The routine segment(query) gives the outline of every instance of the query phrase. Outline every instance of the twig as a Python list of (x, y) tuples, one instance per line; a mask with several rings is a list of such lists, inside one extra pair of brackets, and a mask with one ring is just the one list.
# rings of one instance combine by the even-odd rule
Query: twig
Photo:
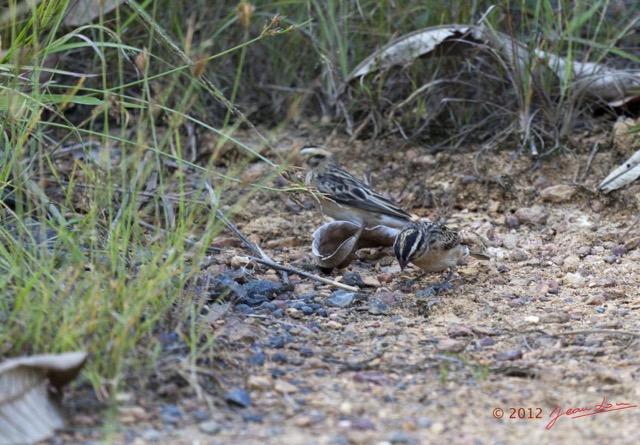
[(248, 256), (248, 258), (276, 269), (298, 275), (328, 284), (338, 288), (347, 290), (353, 292), (357, 292), (361, 289), (351, 286), (335, 281), (313, 274), (303, 271), (287, 266), (282, 265), (273, 261), (269, 259), (263, 259), (255, 257)]
[(621, 237), (619, 237), (618, 241), (620, 242), (627, 238), (628, 235), (634, 227), (636, 227), (637, 224), (640, 220), (640, 213), (639, 213), (633, 222)]
[(577, 335), (584, 334), (604, 334), (625, 335), (635, 337), (640, 337), (640, 333), (633, 332), (620, 330), (610, 329), (593, 329), (591, 330), (587, 330), (569, 331), (557, 333), (549, 333), (545, 331), (541, 330), (536, 330), (536, 332), (540, 332), (546, 335), (554, 337), (559, 336)]
[[(215, 208), (217, 218), (221, 220), (229, 230), (233, 232), (251, 251), (260, 256), (262, 260), (272, 263), (271, 265), (276, 264), (258, 245), (250, 241), (224, 214), (216, 205), (216, 199), (214, 191), (209, 181), (205, 181), (205, 186), (209, 194), (210, 201), (212, 208)], [(285, 284), (289, 284), (289, 282), (286, 269), (279, 269), (283, 272), (281, 274)]]
[(581, 178), (581, 182), (584, 182), (587, 176), (589, 170), (591, 166), (593, 160), (599, 148), (599, 145), (596, 141), (589, 157), (586, 165), (585, 170)]

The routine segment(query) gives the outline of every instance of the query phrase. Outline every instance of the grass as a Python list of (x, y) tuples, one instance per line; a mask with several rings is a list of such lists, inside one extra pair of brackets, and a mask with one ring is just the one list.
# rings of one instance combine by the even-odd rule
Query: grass
[[(153, 374), (162, 334), (177, 331), (189, 347), (191, 363), (213, 356), (213, 335), (199, 317), (208, 297), (195, 291), (202, 276), (199, 266), (210, 254), (208, 248), (224, 227), (213, 215), (218, 207), (231, 217), (259, 190), (267, 188), (287, 161), (267, 146), (288, 123), (313, 116), (347, 116), (355, 129), (373, 115), (367, 126), (455, 146), (452, 139), (462, 133), (479, 141), (491, 135), (466, 130), (482, 123), (484, 128), (505, 128), (513, 121), (517, 129), (557, 147), (585, 111), (572, 88), (569, 73), (556, 84), (550, 77), (535, 77), (536, 67), (528, 66), (511, 78), (495, 60), (420, 60), (409, 68), (393, 70), (353, 88), (340, 107), (334, 101), (342, 80), (361, 60), (393, 38), (413, 30), (445, 23), (474, 23), (490, 4), (458, 1), (453, 9), (438, 2), (403, 2), (337, 0), (259, 1), (252, 12), (247, 4), (227, 2), (215, 9), (200, 1), (129, 3), (89, 24), (71, 30), (61, 22), (68, 2), (44, 2), (30, 9), (11, 1), (0, 25), (4, 54), (0, 67), (0, 120), (2, 127), (0, 186), (2, 197), (0, 236), (0, 357), (84, 349), (92, 355), (82, 376), (107, 398), (129, 385), (134, 374), (141, 381)], [(590, 60), (605, 61), (614, 54), (637, 62), (635, 56), (614, 46), (637, 21), (638, 10), (607, 19), (607, 3), (560, 2), (561, 8), (546, 0), (518, 3), (502, 2), (486, 16), (486, 25), (541, 48), (576, 60), (590, 52)], [(270, 164), (269, 174), (255, 184), (240, 184), (241, 171), (259, 158)], [(419, 88), (443, 77), (450, 80), (415, 96), (392, 120), (384, 120), (390, 109)], [(212, 146), (193, 145), (193, 136), (214, 135)], [(237, 136), (249, 132), (262, 142), (248, 147)], [(212, 203), (203, 185), (211, 180), (217, 199)], [(255, 124), (276, 130), (255, 130)]]

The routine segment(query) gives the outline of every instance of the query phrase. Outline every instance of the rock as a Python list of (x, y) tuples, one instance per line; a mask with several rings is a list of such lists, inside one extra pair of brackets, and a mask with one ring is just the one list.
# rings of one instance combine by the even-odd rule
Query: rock
[(252, 280), (246, 283), (243, 288), (249, 298), (253, 298), (254, 299), (258, 296), (263, 296), (270, 300), (274, 298), (278, 295), (284, 291), (284, 286), (280, 283), (274, 282), (267, 280), (259, 279), (255, 279), (257, 280)]
[(250, 405), (251, 401), (250, 397), (246, 390), (239, 388), (231, 388), (226, 394), (224, 398), (225, 402), (230, 405), (242, 408), (246, 408)]
[(271, 361), (275, 363), (288, 363), (288, 357), (285, 352), (279, 351), (278, 351), (271, 356)]
[(601, 305), (605, 303), (606, 299), (605, 295), (601, 294), (597, 294), (592, 296), (587, 300), (585, 304), (590, 305)]
[(543, 323), (565, 323), (569, 321), (570, 319), (569, 315), (565, 313), (549, 313), (541, 316), (540, 317), (540, 321)]
[(258, 375), (250, 375), (247, 380), (247, 388), (250, 390), (263, 391), (267, 391), (271, 389), (274, 384), (273, 380), (270, 376)]
[(362, 280), (366, 287), (380, 287), (381, 283), (380, 282), (376, 276), (370, 275), (367, 274), (362, 277)]
[(537, 190), (541, 190), (546, 188), (549, 187), (549, 180), (545, 177), (541, 175), (534, 180), (533, 187)]
[(564, 284), (573, 288), (581, 288), (585, 286), (586, 279), (581, 275), (577, 273), (567, 273), (563, 278), (563, 282)]
[(518, 236), (514, 234), (505, 234), (503, 237), (503, 246), (507, 249), (512, 250), (516, 248), (518, 244)]
[(377, 299), (373, 299), (369, 304), (367, 310), (369, 314), (376, 315), (386, 315), (389, 313), (389, 309), (388, 305)]
[(509, 215), (505, 217), (505, 226), (511, 229), (517, 229), (520, 225), (520, 221), (517, 217), (512, 215)]
[(611, 249), (611, 254), (617, 256), (622, 256), (626, 254), (628, 250), (627, 249), (624, 245), (619, 245)]
[(512, 350), (508, 351), (498, 352), (494, 354), (494, 358), (498, 361), (505, 361), (516, 360), (522, 358), (523, 354), (523, 352), (520, 348), (516, 350)]
[(510, 259), (515, 262), (520, 262), (525, 261), (529, 258), (528, 257), (527, 253), (522, 250), (516, 250), (510, 255)]
[(589, 246), (581, 246), (577, 251), (578, 256), (581, 258), (583, 258), (587, 256), (592, 254), (592, 248)]
[(353, 272), (349, 272), (349, 273), (344, 274), (341, 281), (345, 284), (350, 286), (365, 287), (366, 285), (361, 277), (358, 273)]
[(327, 323), (327, 327), (331, 328), (332, 329), (342, 329), (343, 327), (343, 325), (337, 321), (331, 320)]
[(576, 269), (579, 265), (581, 260), (580, 260), (579, 256), (572, 254), (568, 256), (563, 260), (562, 267), (563, 271), (571, 271), (576, 270)]
[(352, 303), (356, 296), (356, 293), (352, 292), (349, 292), (345, 290), (340, 290), (333, 292), (331, 297), (326, 300), (327, 304), (330, 306), (344, 308), (348, 307)]
[(525, 322), (536, 324), (540, 322), (540, 317), (536, 316), (531, 316), (531, 315), (529, 316), (525, 316), (524, 319)]
[(166, 437), (165, 434), (155, 429), (146, 429), (142, 434), (142, 438), (147, 441), (150, 442), (158, 442)]
[(222, 429), (221, 425), (218, 422), (211, 420), (203, 422), (202, 422), (198, 425), (198, 429), (203, 433), (211, 435), (215, 435), (219, 433)]
[(294, 385), (286, 381), (282, 380), (276, 380), (274, 387), (275, 391), (281, 394), (290, 393), (295, 393), (299, 391), (299, 389)]
[(558, 203), (569, 201), (575, 194), (575, 189), (569, 185), (563, 184), (552, 186), (543, 189), (540, 193), (540, 195), (543, 200)]
[(166, 423), (173, 424), (177, 423), (182, 416), (182, 412), (178, 406), (172, 405), (166, 405), (161, 408), (159, 412), (159, 416), (162, 421)]
[(436, 345), (436, 349), (442, 352), (459, 352), (463, 351), (466, 345), (466, 342), (446, 338), (444, 339), (440, 339)]
[(303, 317), (304, 316), (303, 312), (295, 308), (291, 307), (287, 308), (286, 307), (285, 314), (294, 319), (299, 319)]
[(541, 206), (534, 206), (532, 207), (526, 207), (518, 209), (515, 213), (515, 217), (519, 218), (519, 221), (525, 224), (536, 225), (541, 225), (546, 223), (549, 216), (549, 212), (545, 208)]
[(496, 340), (490, 337), (485, 337), (479, 340), (480, 347), (487, 347), (495, 345), (497, 342)]
[(311, 357), (314, 355), (314, 351), (311, 348), (304, 346), (300, 348), (299, 353), (301, 357), (305, 357), (306, 358)]
[(393, 280), (393, 276), (389, 273), (381, 273), (377, 275), (377, 279), (379, 282), (380, 283), (385, 284), (389, 283)]
[(457, 273), (462, 276), (471, 277), (477, 276), (479, 272), (478, 268), (473, 266), (464, 266), (466, 267), (461, 267), (457, 269)]
[(263, 352), (258, 352), (249, 357), (249, 364), (252, 365), (260, 366), (264, 365), (264, 364), (266, 360), (266, 356)]

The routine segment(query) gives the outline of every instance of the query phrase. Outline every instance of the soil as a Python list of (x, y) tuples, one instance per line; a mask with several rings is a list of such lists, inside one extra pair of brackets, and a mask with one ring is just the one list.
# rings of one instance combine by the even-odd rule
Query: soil
[[(428, 147), (406, 145), (400, 139), (350, 143), (333, 135), (324, 144), (335, 152), (345, 168), (356, 175), (371, 174), (375, 187), (415, 214), (443, 222), (452, 228), (472, 230), (490, 239), (491, 261), (466, 260), (451, 281), (455, 288), (433, 296), (420, 291), (444, 278), (436, 273), (407, 286), (406, 282), (419, 274), (415, 268), (401, 273), (389, 249), (364, 249), (347, 269), (324, 272), (312, 267), (311, 233), (325, 221), (307, 196), (270, 192), (258, 193), (235, 220), (241, 231), (260, 244), (275, 261), (340, 281), (361, 283), (361, 289), (346, 308), (333, 305), (336, 288), (290, 273), (288, 287), (279, 273), (245, 259), (246, 252), (229, 232), (218, 241), (230, 249), (215, 257), (207, 272), (212, 279), (228, 272), (239, 287), (259, 279), (276, 283), (268, 304), (260, 307), (212, 304), (206, 317), (217, 336), (211, 359), (195, 367), (177, 338), (168, 337), (160, 362), (165, 364), (154, 387), (124, 394), (113, 421), (117, 427), (107, 440), (114, 443), (237, 444), (401, 444), (611, 443), (620, 444), (640, 443), (639, 418), (640, 406), (640, 301), (637, 288), (640, 259), (640, 230), (633, 224), (639, 210), (639, 186), (633, 184), (608, 196), (596, 191), (597, 183), (625, 158), (604, 144), (590, 162), (593, 144), (608, 138), (586, 134), (577, 142), (540, 161), (510, 148), (492, 153), (471, 147), (459, 152), (430, 153)], [(79, 402), (69, 402), (70, 426), (53, 441), (84, 442), (100, 437), (94, 412), (87, 412)], [(610, 412), (593, 413), (602, 403)], [(291, 148), (301, 144), (292, 137)]]

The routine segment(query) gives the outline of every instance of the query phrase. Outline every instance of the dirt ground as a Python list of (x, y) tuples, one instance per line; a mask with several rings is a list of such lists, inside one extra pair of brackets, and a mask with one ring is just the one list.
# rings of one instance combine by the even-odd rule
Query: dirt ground
[[(360, 282), (361, 290), (347, 307), (332, 306), (336, 288), (291, 274), (289, 287), (278, 289), (270, 299), (274, 306), (221, 313), (212, 305), (208, 320), (218, 335), (215, 363), (191, 369), (179, 350), (165, 353), (164, 362), (176, 369), (154, 391), (144, 390), (125, 398), (113, 418), (118, 427), (111, 438), (114, 443), (239, 444), (432, 444), (583, 443), (640, 444), (640, 374), (640, 302), (638, 290), (640, 228), (632, 227), (640, 208), (638, 184), (604, 196), (594, 188), (624, 158), (605, 144), (589, 162), (595, 136), (585, 135), (581, 142), (537, 163), (526, 151), (514, 157), (515, 148), (492, 153), (468, 148), (463, 152), (430, 154), (428, 148), (390, 140), (350, 143), (336, 137), (326, 138), (325, 145), (336, 153), (345, 168), (357, 175), (370, 174), (376, 188), (415, 214), (444, 222), (450, 227), (475, 231), (490, 239), (491, 262), (468, 259), (452, 280), (455, 288), (431, 297), (419, 292), (443, 276), (429, 275), (408, 288), (403, 283), (419, 274), (414, 267), (402, 274), (390, 250), (364, 249), (347, 269), (325, 273), (312, 266), (311, 233), (325, 221), (306, 196), (263, 192), (256, 196), (236, 219), (238, 227), (277, 261), (337, 280)], [(228, 233), (220, 241), (231, 246), (207, 271), (213, 276), (246, 265), (240, 284), (253, 280), (283, 281), (276, 271), (244, 261), (245, 252)], [(91, 441), (91, 417), (77, 406), (71, 410), (71, 426), (53, 441), (68, 443)], [(293, 139), (283, 144), (283, 149), (304, 142)], [(593, 412), (602, 406), (610, 412)]]

